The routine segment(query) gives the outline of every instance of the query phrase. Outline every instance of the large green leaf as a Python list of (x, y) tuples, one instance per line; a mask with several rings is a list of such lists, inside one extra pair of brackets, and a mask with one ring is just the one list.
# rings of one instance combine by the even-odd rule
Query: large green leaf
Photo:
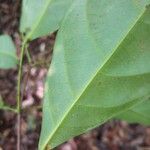
[(150, 23), (150, 9), (146, 5), (150, 3), (150, 1), (126, 0), (76, 0), (71, 6), (61, 25), (60, 29), (57, 36), (52, 63), (47, 78), (45, 90), (45, 96), (43, 108), (43, 120), (42, 129), (39, 146), (39, 150), (43, 150), (48, 143), (51, 149), (52, 148), (74, 136), (78, 135), (89, 130), (99, 125), (118, 114), (128, 109), (150, 95)]
[(34, 39), (41, 36), (46, 35), (49, 33), (51, 33), (58, 29), (61, 22), (65, 14), (73, 0), (23, 0), (22, 9), (22, 14), (20, 27), (20, 31), (26, 33), (28, 38), (30, 39)]
[(116, 118), (122, 119), (128, 121), (130, 123), (141, 123), (145, 125), (150, 125), (150, 97), (148, 100), (144, 101), (144, 102), (137, 105), (132, 108), (126, 112), (119, 114)]
[(16, 50), (14, 45), (11, 39), (8, 35), (1, 35), (0, 38), (0, 68), (5, 69), (13, 68), (16, 67), (18, 59), (17, 61), (16, 53)]

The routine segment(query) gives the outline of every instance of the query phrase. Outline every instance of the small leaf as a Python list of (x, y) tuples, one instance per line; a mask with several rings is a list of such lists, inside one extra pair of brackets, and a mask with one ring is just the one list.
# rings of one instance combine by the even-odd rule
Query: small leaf
[(131, 109), (128, 110), (128, 111), (121, 114), (116, 117), (117, 118), (125, 120), (129, 122), (130, 123), (140, 123), (146, 125), (150, 125), (150, 99), (149, 97), (147, 101), (146, 99), (143, 103), (141, 103), (135, 106)]
[(23, 0), (22, 13), (20, 29), (21, 32), (27, 34), (28, 39), (32, 39), (31, 40), (41, 36), (46, 35), (55, 31), (58, 29), (62, 20), (69, 8), (73, 0)]
[(8, 35), (4, 35), (0, 36), (0, 68), (4, 69), (8, 69), (16, 67), (17, 63), (18, 59), (17, 61), (16, 52), (16, 50), (14, 45), (11, 39)]
[(72, 137), (83, 133), (101, 124), (122, 112), (126, 111), (141, 101), (141, 99), (148, 96), (150, 92), (150, 24), (147, 23), (150, 18), (150, 9), (146, 7), (149, 1), (113, 0), (76, 0), (71, 6), (69, 11), (63, 20), (57, 36), (52, 63), (47, 77), (45, 93), (45, 98), (43, 108), (43, 120), (42, 129), (39, 146), (39, 150), (43, 150), (48, 143), (52, 149), (53, 148)]
[(0, 109), (4, 107), (4, 103), (1, 96), (0, 97)]

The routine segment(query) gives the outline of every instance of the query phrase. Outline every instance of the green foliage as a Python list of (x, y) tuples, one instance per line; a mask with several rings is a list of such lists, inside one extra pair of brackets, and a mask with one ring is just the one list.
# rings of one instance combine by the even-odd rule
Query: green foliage
[(103, 1), (93, 0), (75, 0), (71, 6), (68, 12), (65, 16), (58, 32), (52, 63), (49, 71), (46, 84), (45, 95), (43, 110), (43, 120), (42, 131), (39, 146), (40, 150), (44, 149), (49, 142), (51, 148), (52, 148), (74, 136), (78, 135), (105, 122), (118, 114), (125, 111), (141, 101), (144, 97), (148, 97), (150, 94), (150, 49), (150, 37), (149, 39), (150, 31), (150, 9), (146, 8), (147, 1), (137, 1), (125, 0), (121, 1), (115, 0)]
[(0, 108), (1, 110), (4, 106), (4, 103), (1, 96), (0, 97)]
[[(39, 150), (44, 150), (48, 144), (53, 148), (72, 137), (83, 133), (113, 118), (119, 118), (124, 119), (130, 122), (139, 122), (145, 124), (150, 124), (150, 118), (148, 114), (150, 113), (150, 56), (150, 6), (149, 8), (150, 0), (106, 0), (23, 0), (21, 23), (20, 24), (20, 32), (25, 34), (23, 41), (22, 52), (20, 64), (22, 65), (24, 51), (28, 40), (32, 40), (38, 37), (43, 36), (58, 30), (52, 62), (47, 78), (45, 89), (45, 95), (43, 107), (43, 119), (41, 135), (39, 145)], [(0, 68), (7, 68), (15, 67), (17, 63), (15, 52), (15, 48), (9, 36), (0, 36)], [(0, 102), (0, 107), (4, 104)]]
[(8, 69), (16, 67), (18, 61), (16, 55), (16, 50), (14, 45), (11, 39), (8, 35), (1, 35), (0, 38), (0, 68), (3, 69)]
[(23, 0), (22, 13), (20, 29), (20, 31), (27, 34), (27, 38), (30, 39), (34, 39), (41, 36), (46, 35), (49, 33), (51, 33), (58, 29), (61, 22), (65, 14), (73, 0)]
[(130, 123), (141, 123), (146, 125), (150, 125), (150, 98), (146, 99), (144, 99), (144, 102), (139, 104), (128, 110), (128, 111), (118, 115), (117, 118), (123, 119), (129, 122)]

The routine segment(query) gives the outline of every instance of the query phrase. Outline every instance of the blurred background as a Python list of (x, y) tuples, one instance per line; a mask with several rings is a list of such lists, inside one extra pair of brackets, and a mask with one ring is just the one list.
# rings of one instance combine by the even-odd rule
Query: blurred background
[[(24, 61), (23, 74), (23, 82), (22, 86), (23, 98), (22, 106), (23, 108), (21, 122), (21, 150), (37, 150), (39, 136), (41, 127), (42, 114), (41, 103), (42, 105), (45, 78), (50, 64), (52, 55), (53, 47), (55, 40), (56, 32), (53, 35), (45, 37), (40, 38), (35, 40), (29, 45), (29, 49), (34, 65), (28, 64), (26, 57)], [(108, 122), (93, 130), (88, 133), (82, 135), (68, 141), (55, 149), (56, 150), (150, 150), (150, 127), (146, 127), (138, 124), (129, 124), (123, 121), (114, 120)], [(9, 34), (12, 38), (15, 44), (17, 49), (16, 53), (19, 57), (19, 51), (21, 43), (21, 38), (18, 30), (20, 17), (21, 7), (21, 0), (0, 0), (0, 34)], [(0, 150), (16, 150), (16, 115), (12, 112), (4, 111), (0, 110)], [(12, 70), (0, 70), (0, 94), (5, 103), (10, 106), (16, 106), (16, 95), (17, 73), (17, 68)]]

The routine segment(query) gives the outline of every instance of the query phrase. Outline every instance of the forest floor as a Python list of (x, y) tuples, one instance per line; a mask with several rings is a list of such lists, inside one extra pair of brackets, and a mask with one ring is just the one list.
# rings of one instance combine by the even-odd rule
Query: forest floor
[[(35, 40), (30, 44), (29, 48), (31, 56), (34, 62), (44, 62), (34, 66), (30, 66), (25, 58), (23, 70), (23, 85), (27, 85), (22, 87), (23, 91), (24, 91), (22, 107), (23, 107), (21, 122), (21, 150), (37, 150), (38, 143), (41, 126), (42, 115), (42, 111), (40, 107), (39, 107), (42, 103), (43, 97), (44, 83), (48, 68), (50, 64), (53, 48), (55, 40), (55, 33), (54, 35), (40, 38)], [(54, 150), (150, 150), (150, 127), (146, 127), (138, 124), (129, 124), (123, 121), (113, 120), (115, 121), (110, 121), (91, 131), (87, 133), (70, 140)], [(19, 56), (19, 50), (21, 43), (18, 29), (20, 17), (21, 2), (18, 0), (0, 0), (0, 34), (9, 34), (13, 39), (17, 48), (17, 53)], [(11, 112), (0, 111), (0, 150), (16, 150), (16, 115)], [(16, 93), (17, 73), (17, 69), (11, 70), (0, 70), (0, 94), (7, 105), (16, 106)], [(47, 62), (43, 61), (47, 60)]]

